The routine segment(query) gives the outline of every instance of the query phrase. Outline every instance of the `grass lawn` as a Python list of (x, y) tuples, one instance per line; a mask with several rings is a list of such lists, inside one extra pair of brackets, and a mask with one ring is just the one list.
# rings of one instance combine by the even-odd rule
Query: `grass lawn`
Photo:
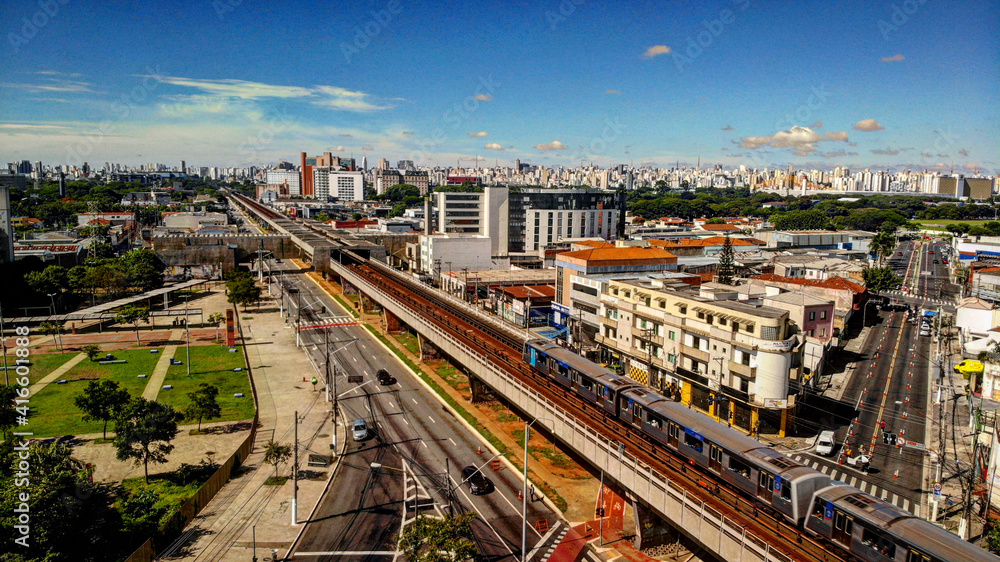
[(413, 334), (409, 332), (405, 332), (391, 335), (409, 351), (415, 355), (419, 355), (420, 353), (417, 337)]
[(971, 226), (977, 225), (981, 225), (992, 220), (970, 220), (930, 219), (922, 220), (912, 221), (918, 224), (924, 229), (946, 231), (946, 225), (955, 224), (965, 223)]
[[(103, 423), (99, 421), (85, 422), (81, 419), (82, 414), (73, 403), (73, 399), (84, 391), (90, 381), (104, 378), (115, 381), (134, 397), (142, 394), (148, 378), (138, 378), (139, 374), (151, 375), (160, 354), (154, 354), (145, 349), (113, 352), (116, 358), (125, 359), (128, 363), (103, 365), (85, 360), (68, 371), (64, 377), (68, 382), (64, 384), (49, 383), (37, 395), (30, 398), (31, 414), (28, 429), (34, 432), (34, 437), (43, 437), (92, 433), (102, 432)], [(109, 432), (113, 427), (113, 423), (109, 423)]]
[[(29, 367), (29, 378), (30, 384), (34, 384), (46, 376), (60, 366), (79, 354), (73, 351), (68, 353), (58, 353), (32, 354), (29, 358), (32, 364)], [(16, 357), (12, 355), (7, 355), (7, 362), (11, 379), (15, 376)], [(0, 369), (2, 369), (2, 363), (0, 363)]]
[(123, 487), (134, 493), (142, 489), (152, 490), (162, 498), (156, 503), (156, 507), (166, 507), (181, 506), (196, 493), (199, 488), (212, 476), (219, 466), (194, 465), (186, 476), (176, 471), (165, 474), (151, 474), (160, 470), (160, 465), (150, 464), (149, 469), (151, 473), (149, 483), (146, 484), (143, 477), (127, 479), (121, 482)]
[[(242, 349), (238, 348), (236, 353), (230, 353), (227, 347), (218, 345), (191, 346), (191, 376), (187, 375), (187, 365), (172, 365), (168, 370), (164, 383), (175, 386), (169, 390), (160, 390), (157, 401), (172, 406), (178, 411), (183, 411), (190, 403), (186, 393), (196, 391), (201, 383), (207, 383), (215, 386), (220, 390), (217, 399), (222, 411), (222, 417), (211, 420), (203, 420), (202, 424), (208, 422), (244, 420), (253, 418), (254, 410), (252, 394), (247, 376)], [(176, 360), (186, 361), (186, 353), (184, 347), (179, 347), (175, 355)], [(183, 425), (197, 423), (197, 420), (184, 420)], [(244, 398), (235, 398), (234, 393), (244, 393)], [(237, 367), (245, 369), (239, 372), (232, 371)]]

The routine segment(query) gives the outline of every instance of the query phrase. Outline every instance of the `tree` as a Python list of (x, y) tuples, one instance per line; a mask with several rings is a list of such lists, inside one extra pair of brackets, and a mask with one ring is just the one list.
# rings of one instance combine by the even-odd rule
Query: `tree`
[(135, 306), (126, 306), (118, 312), (115, 319), (117, 323), (124, 324), (132, 324), (135, 330), (137, 341), (137, 345), (141, 345), (139, 334), (139, 323), (148, 323), (150, 317), (148, 308)]
[(362, 219), (363, 215), (359, 212), (355, 212), (352, 216), (352, 220), (354, 221), (358, 221)]
[(190, 403), (184, 410), (185, 417), (189, 419), (198, 419), (198, 432), (203, 419), (213, 419), (221, 416), (221, 408), (216, 399), (219, 393), (219, 389), (212, 385), (205, 383), (201, 383), (196, 391), (187, 393)]
[(99, 345), (95, 344), (89, 344), (82, 347), (81, 351), (86, 354), (87, 358), (92, 362), (94, 361), (97, 356), (101, 353), (101, 349)]
[(118, 510), (121, 515), (123, 531), (132, 536), (150, 536), (158, 529), (160, 521), (167, 512), (168, 508), (164, 505), (157, 507), (162, 498), (153, 490), (142, 488), (135, 491), (130, 492), (118, 502)]
[(116, 435), (114, 441), (117, 459), (123, 461), (132, 459), (135, 466), (143, 464), (145, 480), (148, 484), (148, 463), (166, 463), (167, 455), (175, 448), (170, 442), (178, 433), (177, 424), (179, 416), (172, 407), (140, 397), (132, 398), (115, 420)]
[(219, 340), (219, 327), (223, 321), (224, 322), (226, 318), (224, 314), (220, 313), (213, 313), (207, 318), (206, 322), (210, 325), (216, 327), (216, 333), (215, 340)]
[(238, 305), (242, 304), (245, 310), (248, 305), (259, 300), (261, 293), (261, 289), (255, 283), (252, 277), (244, 272), (244, 276), (234, 277), (229, 280), (226, 284), (228, 292), (228, 302)]
[(103, 421), (103, 436), (106, 440), (107, 425), (109, 421), (116, 418), (123, 410), (130, 400), (130, 395), (128, 391), (120, 387), (117, 382), (105, 379), (89, 382), (85, 390), (74, 398), (74, 403), (84, 414), (82, 418), (86, 421), (98, 420)]
[(993, 233), (987, 228), (983, 226), (979, 225), (973, 225), (968, 231), (968, 236), (989, 236)]
[[(18, 393), (17, 388), (13, 385), (0, 385), (0, 431), (6, 439), (12, 429), (18, 425), (18, 418), (21, 414), (17, 410), (18, 405), (16, 399), (21, 398)], [(27, 409), (25, 409), (25, 418), (27, 415)]]
[(279, 465), (287, 461), (292, 455), (291, 447), (288, 445), (282, 445), (276, 442), (272, 439), (264, 446), (264, 463), (275, 466), (275, 477), (277, 474)]
[(472, 522), (477, 519), (477, 513), (472, 512), (459, 515), (450, 515), (442, 519), (432, 518), (420, 515), (402, 531), (399, 542), (399, 547), (410, 562), (456, 562), (477, 558), (478, 550), (473, 538)]
[(735, 254), (730, 237), (726, 235), (722, 249), (719, 256), (719, 262), (717, 270), (717, 282), (728, 285), (733, 283), (735, 274)]
[(88, 257), (95, 259), (108, 259), (114, 257), (114, 250), (110, 243), (94, 241), (90, 245), (88, 249)]
[(60, 293), (70, 287), (68, 272), (66, 268), (54, 265), (50, 265), (42, 271), (36, 271), (28, 273), (25, 277), (25, 280), (29, 286), (39, 294), (43, 294)]
[(63, 352), (60, 335), (65, 332), (65, 328), (61, 323), (53, 322), (43, 322), (38, 329), (43, 335), (52, 335), (54, 340), (57, 344), (61, 352)]
[(129, 286), (137, 287), (143, 291), (147, 291), (163, 287), (165, 265), (153, 251), (145, 248), (137, 248), (126, 253), (119, 259), (119, 263), (128, 278)]
[(814, 210), (797, 210), (772, 214), (769, 219), (774, 225), (775, 230), (820, 230), (829, 229), (831, 226), (829, 218), (822, 211)]
[(886, 266), (882, 267), (872, 267), (864, 268), (862, 274), (866, 287), (870, 293), (874, 293), (899, 289), (902, 285), (903, 279), (894, 273), (891, 267)]
[(870, 249), (878, 258), (878, 263), (881, 267), (886, 256), (890, 255), (896, 246), (896, 240), (893, 233), (882, 230), (875, 234), (869, 244)]

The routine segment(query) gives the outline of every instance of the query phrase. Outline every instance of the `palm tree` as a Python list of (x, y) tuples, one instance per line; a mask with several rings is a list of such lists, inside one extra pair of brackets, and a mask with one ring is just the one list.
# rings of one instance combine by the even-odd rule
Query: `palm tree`
[(870, 250), (878, 256), (878, 266), (882, 266), (884, 258), (892, 253), (896, 246), (896, 239), (893, 232), (883, 230), (877, 233), (871, 240), (869, 244)]

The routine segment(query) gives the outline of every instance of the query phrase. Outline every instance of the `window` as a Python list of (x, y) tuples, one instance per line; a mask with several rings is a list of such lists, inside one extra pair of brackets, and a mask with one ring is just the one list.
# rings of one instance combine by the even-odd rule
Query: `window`
[(826, 319), (827, 317), (827, 312), (828, 311), (825, 310), (821, 311), (820, 316), (821, 319)]
[(671, 330), (668, 335), (669, 339), (672, 340), (676, 340), (676, 332)]
[(668, 354), (668, 362), (675, 363), (676, 363), (676, 355), (674, 354)]
[(811, 516), (821, 519), (825, 517), (826, 500), (818, 497), (814, 503), (814, 507)]
[(810, 321), (814, 321), (816, 318), (816, 313), (813, 311), (809, 313), (809, 319)]
[(651, 428), (658, 430), (662, 430), (662, 421), (655, 417), (651, 415), (647, 414), (647, 421)]
[(750, 481), (751, 475), (751, 470), (749, 466), (736, 458), (730, 456), (729, 461), (729, 469), (733, 472), (740, 475)]
[(697, 312), (697, 318), (700, 319), (704, 320), (705, 318), (705, 314), (702, 312)]
[(781, 494), (781, 498), (787, 501), (791, 501), (791, 484), (787, 480), (783, 480), (782, 485)]
[(825, 337), (825, 328), (821, 328), (820, 331), (819, 336), (821, 337)]
[(718, 323), (721, 326), (725, 326), (727, 322), (725, 318), (719, 318)]
[(720, 448), (713, 446), (710, 450), (710, 456), (711, 460), (720, 463), (722, 462), (722, 451)]
[(703, 441), (689, 434), (685, 433), (684, 444), (700, 453), (704, 452), (703, 451)]

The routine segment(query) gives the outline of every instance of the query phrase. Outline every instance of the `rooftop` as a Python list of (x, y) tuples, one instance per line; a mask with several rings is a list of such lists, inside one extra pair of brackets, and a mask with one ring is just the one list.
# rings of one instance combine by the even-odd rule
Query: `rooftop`
[(849, 290), (854, 293), (862, 293), (866, 291), (865, 287), (859, 284), (840, 277), (835, 277), (825, 280), (815, 280), (787, 277), (774, 274), (764, 274), (751, 277), (751, 279), (763, 281), (770, 281), (791, 284), (824, 288), (839, 290)]
[(665, 260), (665, 263), (671, 263), (678, 258), (668, 251), (658, 248), (634, 247), (601, 247), (562, 253), (557, 256), (557, 260), (561, 258), (568, 258), (589, 261)]
[(552, 285), (537, 285), (529, 286), (526, 285), (522, 286), (503, 287), (503, 292), (517, 299), (540, 298), (554, 298), (556, 294), (556, 288)]
[(807, 306), (812, 306), (830, 304), (834, 304), (832, 301), (809, 295), (803, 292), (798, 292), (791, 291), (781, 293), (777, 295), (763, 297), (765, 302), (769, 301), (781, 302), (789, 304)]
[(744, 314), (767, 318), (779, 318), (786, 315), (788, 311), (764, 305), (735, 300), (716, 300), (703, 297), (696, 293), (697, 289), (691, 290), (680, 290), (673, 288), (661, 288), (648, 279), (643, 278), (619, 280), (618, 283), (624, 284), (647, 290), (675, 294), (686, 299)]

